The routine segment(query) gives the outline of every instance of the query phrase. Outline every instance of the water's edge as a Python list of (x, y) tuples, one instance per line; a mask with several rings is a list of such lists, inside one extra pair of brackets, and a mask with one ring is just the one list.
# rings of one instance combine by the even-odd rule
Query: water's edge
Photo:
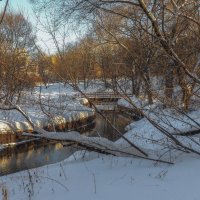
[[(0, 153), (0, 175), (6, 175), (12, 173), (42, 166), (58, 162), (64, 160), (77, 150), (76, 148), (63, 146), (61, 143), (54, 142), (50, 142), (46, 140), (40, 140), (38, 141), (31, 141), (27, 143), (23, 143), (13, 147), (4, 149)], [(113, 141), (119, 139), (119, 137), (112, 128), (101, 116), (97, 114), (95, 120), (95, 127), (91, 130), (84, 133), (85, 135), (92, 136), (98, 136), (105, 137)], [(124, 127), (130, 123), (130, 119), (126, 118), (115, 111), (110, 111), (108, 112), (104, 112), (105, 115), (120, 132), (125, 133)]]

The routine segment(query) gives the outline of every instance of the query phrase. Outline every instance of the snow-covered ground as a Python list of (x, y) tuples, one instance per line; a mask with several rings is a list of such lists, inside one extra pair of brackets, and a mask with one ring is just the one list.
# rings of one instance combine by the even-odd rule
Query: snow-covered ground
[[(38, 200), (43, 199), (57, 199), (61, 200), (70, 199), (75, 200), (80, 198), (86, 200), (90, 199), (95, 200), (120, 199), (124, 198), (127, 199), (132, 198), (136, 199), (169, 200), (188, 200), (199, 199), (200, 193), (198, 186), (200, 178), (199, 170), (200, 164), (199, 156), (192, 154), (185, 154), (180, 152), (176, 152), (176, 156), (171, 158), (175, 165), (163, 164), (137, 158), (124, 158), (109, 156), (105, 156), (95, 153), (86, 153), (83, 151), (79, 151), (67, 159), (59, 163), (6, 176), (0, 177), (0, 183), (4, 196), (5, 192), (11, 200), (19, 199), (23, 200), (30, 199), (34, 199)], [(134, 137), (134, 133), (139, 129), (142, 125), (148, 127), (142, 120), (135, 123), (135, 129), (131, 129), (125, 136), (130, 139)], [(145, 144), (140, 143), (140, 146), (151, 149), (153, 143)], [(116, 142), (116, 143), (120, 144), (125, 142), (121, 139)], [(169, 153), (164, 158), (169, 158)], [(137, 142), (134, 139), (132, 141)]]
[[(190, 153), (190, 154), (175, 150), (174, 143), (151, 124), (147, 119), (144, 118), (126, 127), (127, 131), (125, 137), (129, 139), (148, 153), (150, 157), (159, 158), (168, 161), (174, 162), (174, 165), (166, 164), (134, 157), (123, 158), (119, 157), (107, 156), (91, 152), (79, 151), (75, 153), (64, 161), (58, 163), (5, 176), (0, 177), (0, 198), (15, 200), (16, 199), (23, 200), (30, 199), (37, 200), (44, 199), (53, 200), (55, 199), (64, 200), (68, 199), (73, 200), (81, 199), (86, 200), (108, 200), (112, 199), (117, 200), (126, 199), (147, 200), (200, 200), (200, 194), (199, 188), (200, 176), (199, 170), (200, 166), (200, 156)], [(157, 103), (150, 107), (145, 103), (133, 97), (132, 99), (138, 106), (142, 108), (146, 115), (158, 123), (171, 134), (183, 132), (193, 129), (196, 130), (199, 126), (200, 110), (195, 110), (185, 115), (171, 109), (164, 109)], [(189, 137), (176, 136), (175, 137), (187, 147), (191, 147), (200, 152), (200, 140), (198, 135)], [(123, 139), (119, 139), (115, 144), (121, 146), (128, 145)], [(129, 106), (124, 100), (120, 100), (121, 104)], [(190, 119), (191, 118), (195, 119), (196, 123)]]
[[(126, 136), (137, 145), (156, 152), (159, 156), (165, 153), (170, 145), (173, 150), (174, 142), (167, 137), (160, 131), (151, 123), (150, 123), (149, 119), (153, 121), (157, 125), (158, 125), (168, 134), (172, 134), (174, 138), (180, 141), (184, 145), (189, 148), (191, 147), (195, 149), (200, 152), (200, 141), (199, 134), (192, 136), (184, 137), (180, 135), (184, 133), (189, 133), (193, 131), (200, 131), (200, 108), (196, 109), (197, 110), (192, 110), (186, 113), (181, 110), (177, 108), (164, 108), (160, 102), (155, 102), (150, 106), (144, 101), (140, 100), (135, 97), (131, 97), (133, 104), (140, 108), (146, 116), (147, 118), (143, 117), (140, 121), (134, 122), (127, 126), (126, 129), (127, 131)], [(124, 99), (120, 99), (118, 102), (119, 105), (132, 109), (133, 105)], [(119, 140), (123, 143), (125, 141)]]
[(59, 163), (43, 167), (6, 176), (0, 178), (1, 193), (0, 198), (3, 199), (3, 195), (8, 197), (9, 200), (25, 200), (29, 199), (38, 200), (44, 199), (53, 200), (55, 199), (64, 200), (68, 199), (73, 200), (81, 199), (86, 200), (108, 200), (112, 199), (117, 200), (125, 199), (158, 200), (199, 200), (200, 193), (199, 188), (200, 172), (199, 174), (200, 161), (199, 157), (191, 155), (187, 156), (179, 156), (175, 165), (159, 164), (149, 161), (133, 158), (121, 158), (109, 156), (102, 156), (92, 153), (84, 154), (84, 152), (78, 152), (69, 158)]
[[(31, 92), (24, 92), (18, 105), (20, 106), (23, 111), (25, 111), (32, 120), (36, 126), (41, 127), (47, 127), (53, 124), (64, 124), (68, 122), (75, 121), (89, 117), (94, 115), (94, 110), (87, 107), (83, 106), (84, 100), (80, 99), (80, 100), (74, 98), (73, 95), (76, 94), (72, 87), (62, 85), (64, 84), (51, 84), (46, 87), (45, 86), (37, 87)], [(32, 131), (32, 128), (25, 118), (16, 110), (0, 110), (0, 132), (23, 132)]]
[[(153, 120), (168, 131), (169, 133), (174, 134), (179, 134), (183, 132), (198, 130), (200, 129), (200, 108), (197, 108), (186, 113), (182, 110), (178, 108), (167, 108), (163, 107), (163, 104), (159, 102), (154, 102), (154, 104), (148, 106), (148, 102), (144, 100), (144, 101), (139, 99), (134, 96), (130, 97), (131, 103), (127, 100), (123, 99), (118, 100), (118, 105), (131, 109), (134, 109), (134, 105), (138, 108), (140, 108), (146, 116)], [(152, 127), (148, 121), (149, 120), (143, 119), (142, 123), (144, 125), (140, 127), (141, 128), (145, 128), (146, 130), (146, 126), (144, 126), (146, 123), (148, 127)], [(134, 122), (130, 127), (130, 128), (134, 126)], [(148, 133), (152, 131), (148, 129)], [(155, 128), (152, 132), (156, 132)]]

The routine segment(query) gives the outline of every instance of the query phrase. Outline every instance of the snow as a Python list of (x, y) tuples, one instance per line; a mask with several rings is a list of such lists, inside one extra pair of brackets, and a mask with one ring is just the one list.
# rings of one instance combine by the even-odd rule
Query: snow
[(93, 153), (76, 152), (75, 154), (62, 162), (44, 167), (18, 173), (7, 176), (1, 177), (1, 188), (7, 191), (8, 196), (10, 200), (21, 199), (19, 200), (34, 199), (34, 200), (45, 199), (52, 200), (57, 199), (62, 200), (69, 199), (73, 200), (80, 199), (86, 200), (90, 199), (95, 200), (106, 200), (113, 199), (117, 200), (126, 199), (131, 199), (176, 200), (198, 200), (200, 195), (199, 186), (199, 180), (200, 176), (198, 172), (200, 165), (200, 161), (198, 157), (190, 155), (190, 157), (184, 156), (180, 156), (175, 165), (171, 166), (164, 164), (156, 164), (152, 162), (134, 158), (121, 158), (109, 156), (103, 156)]
[(84, 145), (91, 148), (91, 147), (95, 149), (99, 149), (117, 156), (139, 156), (143, 157), (145, 156), (136, 149), (132, 147), (127, 148), (127, 145), (118, 144), (111, 141), (105, 138), (95, 137), (89, 137), (82, 135), (79, 133), (75, 131), (65, 132), (48, 132), (44, 130), (38, 130), (38, 133), (42, 133), (37, 135), (27, 133), (22, 135), (29, 136), (33, 136), (41, 138), (50, 139), (61, 141), (67, 141), (79, 143), (82, 145)]
[[(133, 102), (133, 103), (136, 107), (141, 108), (147, 105), (147, 101), (143, 101), (136, 97), (137, 96), (134, 96), (130, 97), (131, 102)], [(119, 99), (118, 101), (118, 105), (123, 106), (129, 108), (134, 108), (132, 104), (128, 101), (124, 99)]]
[[(65, 124), (68, 122), (77, 121), (81, 119), (85, 119), (86, 118), (94, 115), (94, 111), (91, 109), (82, 107), (80, 108), (79, 106), (78, 111), (74, 111), (63, 113), (61, 114), (63, 115), (57, 115), (54, 111), (54, 115), (50, 118), (40, 111), (36, 109), (31, 108), (31, 109), (26, 108), (26, 113), (30, 116), (36, 126), (42, 128), (47, 127), (53, 124), (57, 125), (61, 124)], [(1, 133), (6, 132), (31, 132), (34, 130), (31, 126), (21, 114), (16, 111), (6, 111), (8, 112), (10, 117), (6, 119), (6, 122), (0, 121), (0, 131)], [(4, 118), (2, 113), (0, 110), (0, 114), (1, 118)]]
[[(132, 101), (137, 107), (141, 108), (145, 115), (151, 120), (152, 120), (161, 127), (169, 134), (172, 134), (174, 138), (176, 138), (182, 144), (186, 147), (195, 149), (196, 151), (200, 152), (200, 141), (199, 134), (192, 136), (184, 137), (179, 134), (195, 131), (200, 131), (200, 108), (190, 111), (186, 113), (179, 112), (177, 108), (176, 109), (170, 108), (164, 108), (160, 102), (155, 102), (151, 105), (147, 105), (145, 101), (140, 100), (135, 97), (131, 97)], [(176, 158), (177, 154), (173, 152), (176, 151), (174, 142), (166, 136), (153, 125), (148, 119), (144, 117), (140, 120), (136, 122), (130, 123), (126, 128), (127, 132), (125, 135), (129, 140), (134, 142), (137, 146), (142, 147), (150, 151), (155, 155), (155, 154), (159, 157), (166, 154), (173, 162)], [(122, 99), (117, 102), (121, 105), (126, 107), (131, 108), (131, 103), (130, 105), (127, 101)], [(126, 143), (121, 138), (118, 142)]]
[[(175, 163), (173, 165), (165, 164), (134, 157), (123, 157), (105, 156), (94, 152), (78, 151), (62, 162), (9, 175), (0, 177), (0, 199), (7, 196), (9, 200), (13, 200), (17, 199), (22, 200), (31, 199), (36, 200), (45, 199), (52, 200), (56, 199), (63, 200), (69, 199), (74, 200), (80, 199), (85, 200), (108, 200), (112, 199), (117, 200), (126, 199), (147, 200), (199, 200), (200, 196), (199, 184), (200, 176), (199, 170), (200, 166), (200, 160), (198, 155), (192, 153), (188, 154), (173, 149), (173, 143), (150, 123), (146, 118), (140, 120), (132, 123), (126, 127), (127, 131), (125, 136), (135, 144), (144, 149), (148, 152), (151, 157), (153, 155)], [(188, 138), (177, 135), (178, 133), (190, 130), (196, 130), (199, 128), (198, 123), (200, 123), (200, 108), (190, 112), (186, 115), (182, 114), (176, 110), (163, 108), (157, 101), (149, 107), (145, 101), (140, 100), (135, 97), (131, 97), (132, 101), (143, 110), (145, 114), (163, 127), (171, 134), (176, 134), (174, 136), (186, 146), (194, 148), (200, 152), (200, 146), (194, 142), (200, 142), (199, 134)], [(92, 143), (100, 142), (102, 144), (122, 149), (129, 146), (124, 140), (120, 139), (113, 144), (106, 140), (100, 140), (97, 138), (90, 138)], [(46, 136), (53, 138), (58, 137), (71, 139), (79, 141), (84, 141), (84, 137), (78, 133), (72, 132), (67, 136), (64, 132), (59, 136), (54, 133), (46, 133), (45, 131)], [(130, 107), (129, 103), (121, 99), (118, 103), (124, 106)], [(190, 118), (196, 119), (196, 124)], [(9, 124), (4, 123), (5, 129)], [(172, 149), (168, 152), (169, 145)]]
[[(50, 126), (53, 124), (57, 125), (88, 118), (89, 117), (94, 116), (94, 110), (83, 105), (87, 100), (79, 100), (74, 98), (73, 95), (77, 93), (73, 89), (73, 88), (69, 86), (65, 86), (62, 84), (51, 84), (46, 87), (45, 86), (37, 87), (31, 92), (25, 92), (19, 105), (27, 114), (32, 120), (36, 126), (42, 128)], [(16, 132), (31, 132), (34, 130), (31, 126), (26, 120), (18, 111), (14, 110), (7, 111), (3, 110), (0, 110), (0, 119), (2, 119), (0, 122), (0, 133), (4, 133), (9, 132), (13, 133)], [(40, 110), (42, 106), (43, 110)]]
[[(157, 123), (170, 133), (173, 134), (178, 134), (191, 131), (200, 130), (200, 108), (191, 111), (187, 113), (181, 112), (183, 111), (180, 112), (178, 108), (164, 108), (162, 104), (159, 102), (154, 101), (153, 105), (148, 105), (146, 100), (142, 100), (134, 96), (129, 98), (131, 99), (131, 100), (136, 107), (141, 109), (145, 115)], [(140, 130), (141, 128), (145, 129), (150, 126), (150, 130), (147, 131), (154, 132), (157, 130), (150, 124), (147, 119), (143, 119), (143, 121), (139, 121), (144, 125), (147, 124), (147, 126), (143, 126), (139, 127), (140, 132), (144, 132)], [(126, 100), (125, 99), (122, 99), (118, 100), (118, 105), (131, 109), (133, 108), (133, 105)], [(134, 127), (134, 122), (133, 124), (129, 126), (129, 128)], [(151, 130), (152, 128), (153, 127), (153, 130)]]
[[(145, 146), (145, 148), (154, 150), (157, 149), (161, 150), (165, 145), (171, 145), (173, 144), (165, 135), (158, 130), (145, 118), (144, 118), (139, 121), (131, 123), (131, 124), (126, 127), (127, 131), (126, 135), (125, 136), (136, 144), (140, 146)], [(173, 134), (184, 132), (186, 132), (193, 129), (194, 130), (199, 130), (200, 128), (190, 120), (187, 118), (183, 116), (179, 116), (179, 118), (171, 117), (173, 116), (168, 116), (167, 118), (163, 118), (163, 122), (162, 120), (161, 122), (163, 116), (161, 116), (161, 120), (157, 118), (160, 116), (158, 114), (156, 117), (153, 114), (149, 116), (156, 122), (163, 127), (170, 133), (175, 133)], [(200, 122), (200, 121), (199, 117), (195, 119), (195, 116), (200, 116), (200, 111), (198, 111), (190, 113), (190, 117), (191, 117), (197, 121), (195, 122)], [(194, 141), (200, 142), (196, 135), (192, 137), (191, 137), (186, 138), (185, 136), (183, 141), (184, 143), (190, 139), (187, 138), (193, 138)], [(174, 137), (178, 138), (182, 140), (183, 137), (174, 135)], [(191, 140), (189, 145), (194, 145)], [(166, 110), (165, 113), (169, 113)]]
[[(95, 153), (82, 151), (78, 151), (62, 162), (27, 171), (24, 171), (6, 176), (1, 177), (1, 187), (7, 190), (10, 199), (26, 199), (30, 196), (31, 199), (46, 199), (50, 200), (57, 199), (61, 200), (70, 199), (86, 199), (101, 200), (112, 199), (119, 200), (123, 198), (127, 199), (132, 198), (136, 199), (173, 200), (178, 200), (199, 199), (200, 193), (198, 188), (200, 176), (199, 172), (200, 162), (199, 156), (192, 154), (184, 154), (178, 151), (173, 159), (174, 165), (163, 164), (136, 158), (125, 158), (121, 157), (105, 156)], [(134, 134), (137, 130), (141, 132), (145, 130), (152, 131), (156, 131), (144, 118), (133, 125), (125, 136), (135, 142)], [(141, 143), (139, 144), (147, 149), (157, 150), (152, 143)], [(120, 139), (115, 143), (120, 145), (124, 144), (124, 140)], [(69, 137), (80, 137), (79, 133), (74, 134)], [(157, 131), (154, 135), (159, 135)], [(55, 133), (53, 137), (57, 137)]]

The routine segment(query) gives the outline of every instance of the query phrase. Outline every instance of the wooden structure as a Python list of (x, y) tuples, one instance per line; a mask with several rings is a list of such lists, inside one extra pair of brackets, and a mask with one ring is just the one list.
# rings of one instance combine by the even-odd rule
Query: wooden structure
[(132, 94), (128, 93), (125, 94), (123, 93), (106, 92), (95, 92), (93, 93), (84, 93), (85, 95), (80, 94), (76, 94), (75, 97), (81, 98), (85, 98), (86, 97), (90, 100), (96, 102), (102, 101), (109, 102), (115, 102), (121, 98), (126, 98), (128, 96), (132, 96)]

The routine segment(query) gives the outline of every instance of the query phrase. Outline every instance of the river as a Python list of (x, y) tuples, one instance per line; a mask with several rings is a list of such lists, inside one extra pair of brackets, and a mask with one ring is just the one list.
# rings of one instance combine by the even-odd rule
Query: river
[[(34, 141), (16, 146), (14, 147), (10, 147), (5, 149), (0, 152), (0, 175), (4, 175), (42, 166), (58, 162), (63, 160), (70, 156), (70, 155), (77, 150), (75, 148), (63, 146), (61, 143), (45, 141), (46, 140), (37, 140), (39, 141)], [(89, 136), (96, 136), (105, 137), (113, 141), (117, 140), (119, 137), (116, 132), (101, 116), (97, 114), (95, 121), (95, 126), (92, 130), (82, 133)], [(105, 111), (104, 114), (109, 120), (121, 133), (125, 133), (124, 127), (130, 123), (130, 119), (126, 118), (121, 115), (116, 111)]]

